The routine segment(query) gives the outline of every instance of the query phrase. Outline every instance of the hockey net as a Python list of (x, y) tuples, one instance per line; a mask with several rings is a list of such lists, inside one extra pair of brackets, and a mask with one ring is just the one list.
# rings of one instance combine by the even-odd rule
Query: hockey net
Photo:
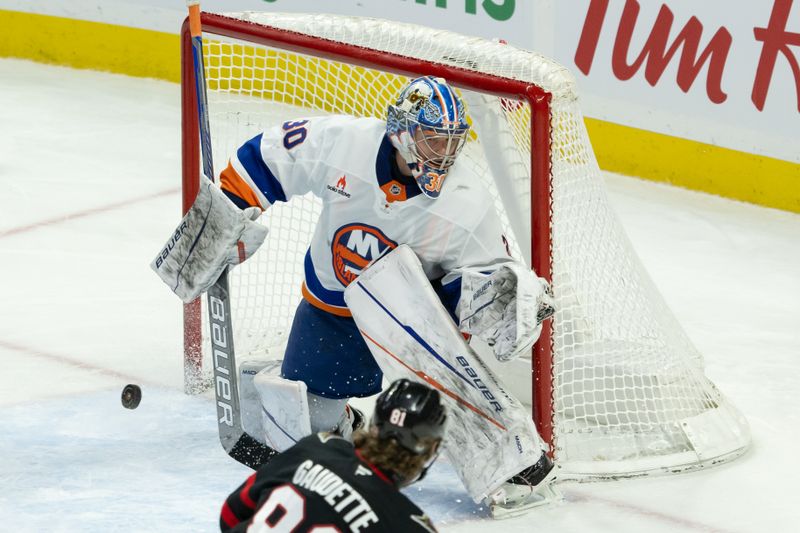
[[(525, 365), (523, 383), (519, 384), (519, 366), (495, 367), (525, 403), (531, 404), (536, 424), (569, 479), (613, 478), (689, 470), (722, 462), (744, 453), (750, 439), (746, 421), (705, 375), (703, 359), (682, 330), (643, 269), (608, 202), (601, 175), (586, 132), (572, 76), (567, 70), (541, 55), (499, 43), (403, 23), (349, 17), (247, 13), (220, 15), (202, 14), (212, 145), (218, 173), (240, 144), (278, 121), (332, 113), (383, 118), (388, 104), (411, 77), (428, 74), (447, 77), (469, 104), (481, 98), (489, 112), (470, 116), (474, 132), (461, 156), (483, 176), (502, 219), (513, 253), (552, 281), (557, 311)], [(308, 196), (275, 205), (262, 217), (271, 231), (261, 251), (230, 274), (236, 352), (240, 362), (248, 358), (280, 358), (300, 296), (304, 258), (320, 208), (319, 200)], [(199, 151), (188, 28), (183, 31), (184, 210), (193, 202), (199, 178)], [(197, 391), (209, 382), (208, 345), (200, 301), (185, 306), (186, 391)], [(488, 123), (501, 134), (481, 136)]]

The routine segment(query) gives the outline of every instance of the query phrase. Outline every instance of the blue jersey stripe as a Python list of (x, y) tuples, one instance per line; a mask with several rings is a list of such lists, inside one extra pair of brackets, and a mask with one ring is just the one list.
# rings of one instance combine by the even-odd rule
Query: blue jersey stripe
[(238, 196), (224, 189), (222, 189), (223, 194), (229, 198), (236, 206), (243, 210), (247, 208), (251, 207), (247, 202)]
[(344, 292), (340, 291), (330, 290), (323, 287), (316, 274), (309, 249), (306, 254), (304, 262), (305, 272), (305, 278), (306, 286), (311, 293), (324, 303), (333, 306), (347, 308), (344, 298)]
[(461, 291), (462, 279), (460, 276), (446, 284), (441, 284), (441, 279), (432, 281), (432, 285), (436, 293), (456, 324), (459, 324), (459, 319), (456, 313), (456, 309), (460, 299)]
[(258, 188), (266, 197), (270, 204), (274, 204), (277, 201), (286, 202), (287, 200), (285, 193), (281, 185), (262, 158), (260, 147), (263, 134), (260, 134), (248, 141), (238, 149), (237, 156), (240, 162)]

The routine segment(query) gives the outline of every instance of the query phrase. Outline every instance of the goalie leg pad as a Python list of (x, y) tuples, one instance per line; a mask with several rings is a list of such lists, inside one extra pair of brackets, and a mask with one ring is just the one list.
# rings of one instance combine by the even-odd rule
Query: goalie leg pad
[(270, 362), (253, 377), (253, 385), (260, 399), (261, 407), (261, 418), (266, 444), (279, 452), (284, 451), (295, 444), (300, 439), (311, 434), (311, 420), (306, 385), (301, 381), (291, 381), (280, 377), (281, 360)]
[(402, 245), (366, 269), (345, 291), (345, 299), (362, 334), (387, 378), (391, 380), (403, 377), (426, 383), (442, 392), (448, 407), (449, 420), (444, 450), (470, 495), (478, 502), (499, 489), (506, 480), (533, 464), (541, 457), (544, 446), (533, 425), (530, 415), (517, 399), (505, 391), (495, 376), (466, 343), (428, 281), (417, 258), (408, 246)]
[(353, 431), (363, 424), (363, 414), (348, 405), (346, 399), (329, 399), (308, 392), (303, 382), (290, 380), (280, 377), (281, 360), (273, 361), (253, 361), (243, 362), (240, 366), (240, 401), (243, 427), (246, 432), (261, 442), (279, 451), (283, 451), (305, 436), (314, 433), (324, 432), (335, 433), (350, 441)]
[(250, 435), (263, 444), (267, 444), (262, 419), (262, 408), (261, 399), (254, 383), (254, 379), (258, 372), (272, 363), (261, 359), (260, 360), (244, 361), (239, 365), (239, 391), (241, 419), (244, 432)]

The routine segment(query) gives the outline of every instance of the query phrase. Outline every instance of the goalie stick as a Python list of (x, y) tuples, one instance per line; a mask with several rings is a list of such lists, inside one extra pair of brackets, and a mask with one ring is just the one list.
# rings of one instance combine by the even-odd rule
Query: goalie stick
[[(278, 452), (258, 441), (243, 430), (238, 391), (238, 375), (236, 366), (228, 282), (227, 268), (207, 292), (207, 302), (212, 348), (212, 358), (218, 429), (221, 444), (230, 457), (254, 470), (266, 462)], [(213, 182), (214, 177), (203, 58), (199, 0), (188, 0), (189, 20), (192, 43), (192, 52), (203, 168), (204, 176)]]

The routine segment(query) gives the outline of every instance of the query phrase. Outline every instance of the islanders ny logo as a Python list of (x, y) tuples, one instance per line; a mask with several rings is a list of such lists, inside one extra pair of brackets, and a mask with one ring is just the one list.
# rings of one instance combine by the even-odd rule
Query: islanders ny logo
[(344, 286), (348, 286), (361, 272), (368, 264), (377, 259), (389, 251), (397, 247), (397, 243), (389, 239), (380, 229), (364, 224), (354, 223), (343, 226), (336, 231), (332, 241), (332, 253), (333, 269), (337, 278)]

